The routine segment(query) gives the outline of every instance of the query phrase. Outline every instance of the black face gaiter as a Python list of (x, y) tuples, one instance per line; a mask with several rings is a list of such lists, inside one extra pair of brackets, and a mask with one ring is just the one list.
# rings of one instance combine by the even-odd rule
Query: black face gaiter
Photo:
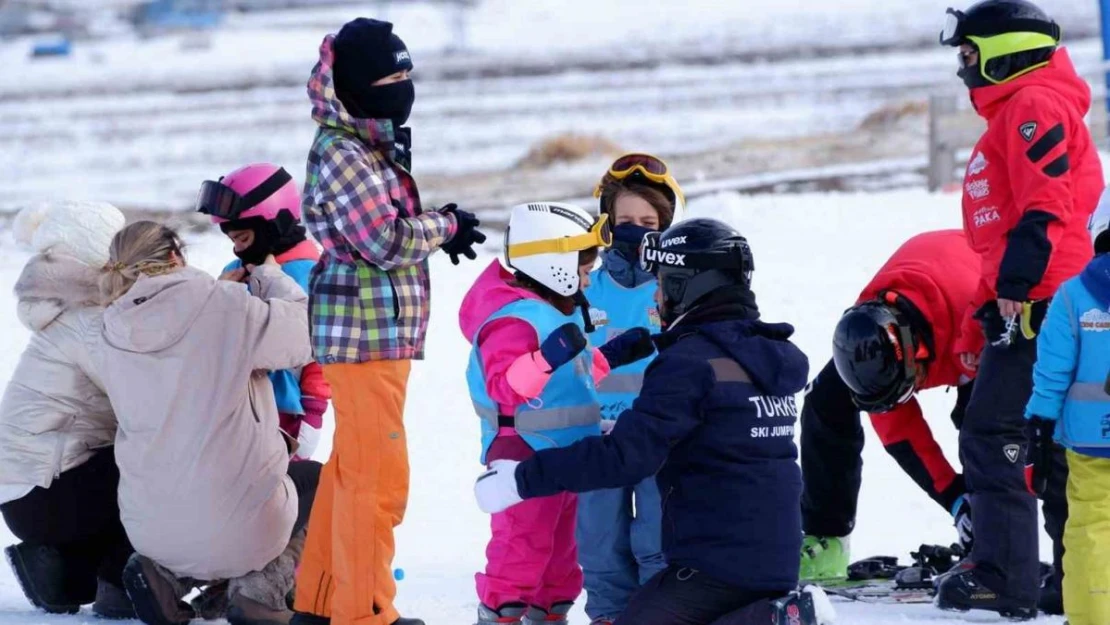
[(398, 82), (376, 86), (357, 83), (345, 86), (338, 94), (345, 107), (356, 117), (364, 119), (390, 119), (396, 128), (404, 125), (408, 121), (414, 102), (415, 96), (414, 85), (410, 79)]
[(225, 233), (236, 230), (251, 230), (254, 234), (254, 239), (251, 245), (240, 251), (234, 252), (243, 265), (261, 265), (269, 254), (278, 255), (286, 252), (307, 238), (305, 228), (294, 220), (288, 212), (282, 210), (275, 220), (266, 220), (260, 217), (255, 217), (223, 223), (220, 229)]

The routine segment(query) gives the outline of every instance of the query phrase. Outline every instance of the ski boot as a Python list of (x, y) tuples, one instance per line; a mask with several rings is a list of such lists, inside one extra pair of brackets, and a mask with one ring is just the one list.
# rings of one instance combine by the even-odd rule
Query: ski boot
[(478, 619), (476, 625), (521, 625), (522, 618), (527, 610), (527, 606), (522, 603), (509, 603), (501, 606), (495, 610), (483, 604), (478, 605)]
[(806, 535), (803, 540), (799, 578), (804, 581), (821, 582), (845, 580), (848, 576), (849, 552), (848, 537), (821, 537)]
[(23, 592), (32, 605), (52, 614), (76, 614), (83, 604), (92, 603), (96, 597), (96, 577), (92, 572), (83, 577), (62, 555), (55, 547), (20, 543), (5, 548), (4, 552)]
[(535, 606), (529, 607), (522, 620), (522, 625), (542, 625), (552, 623), (566, 623), (568, 614), (574, 602), (561, 602), (552, 605), (549, 610), (544, 610)]
[(971, 564), (955, 568), (939, 582), (934, 605), (943, 610), (964, 612), (972, 609), (993, 611), (1012, 620), (1022, 621), (1034, 619), (1037, 614), (1036, 602), (1019, 602), (1008, 598), (991, 589), (983, 582), (981, 573)]
[(1053, 565), (1041, 562), (1041, 587), (1040, 596), (1038, 600), (1038, 609), (1045, 614), (1054, 615), (1064, 615), (1063, 605), (1062, 590), (1058, 581)]

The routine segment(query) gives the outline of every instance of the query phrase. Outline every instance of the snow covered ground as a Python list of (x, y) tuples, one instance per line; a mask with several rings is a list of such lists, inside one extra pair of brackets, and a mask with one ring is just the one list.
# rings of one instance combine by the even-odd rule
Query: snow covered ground
[[(440, 254), (432, 259), (432, 277), (435, 293), (426, 360), (414, 366), (407, 407), (412, 473), (409, 512), (399, 531), (397, 565), (407, 574), (399, 586), (399, 606), (405, 614), (423, 617), (431, 625), (471, 622), (476, 604), (472, 575), (482, 566), (489, 519), (478, 510), (472, 496), (473, 479), (479, 474), (477, 421), (469, 405), (464, 378), (468, 346), (457, 328), (457, 305), (474, 278), (498, 253), (489, 245), (478, 261), (454, 267)], [(830, 358), (830, 333), (840, 313), (893, 250), (908, 237), (925, 230), (960, 227), (957, 195), (930, 195), (920, 190), (872, 194), (739, 197), (728, 193), (692, 202), (691, 215), (720, 217), (734, 224), (749, 238), (758, 264), (754, 284), (765, 319), (795, 323), (797, 344), (808, 354), (813, 373)], [(857, 528), (852, 544), (854, 557), (894, 553), (902, 557), (922, 543), (951, 543), (955, 537), (949, 516), (919, 491), (871, 437), (865, 449), (864, 481)], [(13, 249), (8, 233), (0, 233), (0, 346), (0, 384), (9, 377), (28, 335), (16, 320), (11, 289), (27, 253)], [(879, 625), (998, 620), (990, 615), (966, 616), (939, 612), (928, 606), (884, 606), (837, 603), (841, 624)], [(50, 617), (31, 611), (6, 567), (0, 565), (0, 623), (16, 625), (96, 623), (87, 611), (75, 617)], [(924, 393), (922, 404), (946, 453), (956, 463), (956, 437), (948, 416), (955, 394), (937, 390)], [(216, 273), (228, 259), (228, 244), (218, 233), (190, 238), (189, 262)], [(1041, 558), (1050, 558), (1048, 539), (1042, 535)], [(574, 623), (587, 622), (578, 607), (572, 617)], [(0, 529), (0, 544), (11, 540), (5, 529)], [(1064, 619), (1042, 618), (1038, 623), (1060, 623)]]
[[(510, 168), (539, 141), (570, 132), (603, 137), (621, 148), (680, 155), (814, 135), (850, 133), (873, 111), (923, 99), (936, 89), (958, 92), (954, 53), (933, 44), (949, 0), (747, 1), (692, 0), (681, 3), (648, 3), (641, 0), (587, 0), (520, 2), (484, 0), (469, 14), (469, 50), (448, 52), (452, 30), (445, 12), (420, 3), (395, 3), (378, 16), (393, 20), (415, 54), (417, 103), (413, 114), (415, 167), (429, 203), (459, 201), (484, 208), (482, 193), (453, 193), (451, 182), (435, 187), (435, 176), (474, 176)], [(360, 12), (354, 6), (234, 16), (210, 35), (173, 35), (146, 40), (126, 37), (77, 44), (71, 58), (29, 60), (29, 40), (0, 41), (0, 211), (74, 186), (93, 196), (136, 208), (188, 208), (199, 183), (248, 162), (273, 161), (300, 175), (314, 129), (303, 87), (323, 36)], [(1099, 60), (1096, 8), (1091, 0), (1053, 0), (1052, 7), (1081, 66), (1089, 69)], [(878, 140), (899, 159), (924, 157), (922, 120), (912, 142), (894, 136)], [(591, 182), (598, 168), (591, 164), (588, 177), (555, 172), (551, 176)], [(588, 190), (584, 182), (562, 187), (572, 195)], [(801, 158), (790, 169), (826, 164)], [(766, 173), (762, 170), (727, 172), (718, 175)], [(700, 171), (685, 171), (682, 179), (698, 177)]]

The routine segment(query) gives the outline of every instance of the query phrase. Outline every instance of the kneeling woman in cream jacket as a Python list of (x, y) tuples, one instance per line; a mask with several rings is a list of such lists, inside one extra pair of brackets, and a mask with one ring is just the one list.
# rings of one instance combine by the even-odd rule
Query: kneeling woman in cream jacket
[[(233, 623), (286, 622), (291, 615), (285, 606), (285, 596), (291, 587), (320, 466), (317, 462), (289, 463), (290, 451), (279, 429), (278, 414), (267, 370), (298, 368), (311, 361), (306, 295), (271, 257), (262, 265), (227, 272), (219, 281), (185, 263), (180, 239), (171, 229), (153, 222), (138, 222), (121, 230), (113, 239), (100, 290), (105, 298), (103, 342), (93, 355), (118, 418), (116, 457), (120, 472), (119, 498), (122, 522), (137, 552), (125, 568), (123, 581), (140, 619), (151, 625), (186, 623), (194, 615), (178, 600), (199, 583), (230, 579), (228, 619)], [(253, 297), (241, 282), (248, 279)]]

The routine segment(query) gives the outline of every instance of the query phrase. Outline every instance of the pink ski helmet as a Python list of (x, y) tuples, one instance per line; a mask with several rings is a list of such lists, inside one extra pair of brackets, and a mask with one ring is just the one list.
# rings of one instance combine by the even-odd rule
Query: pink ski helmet
[(202, 183), (196, 206), (197, 211), (211, 216), (212, 222), (217, 224), (255, 217), (260, 217), (268, 221), (275, 219), (282, 210), (287, 210), (296, 221), (300, 221), (302, 216), (299, 192), (291, 175), (279, 166), (267, 163), (259, 163), (241, 167), (220, 178), (218, 182), (206, 181)]

